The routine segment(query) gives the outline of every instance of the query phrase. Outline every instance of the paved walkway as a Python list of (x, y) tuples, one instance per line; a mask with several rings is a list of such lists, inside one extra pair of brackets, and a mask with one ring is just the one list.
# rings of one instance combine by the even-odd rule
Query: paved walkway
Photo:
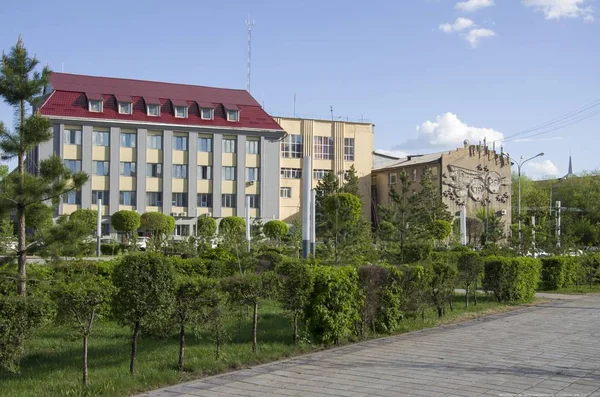
[(151, 397), (166, 396), (172, 397), (195, 396), (337, 396), (341, 397), (388, 396), (600, 396), (600, 294), (563, 298), (540, 306), (521, 309), (455, 325), (370, 341), (213, 377), (174, 386), (144, 394)]

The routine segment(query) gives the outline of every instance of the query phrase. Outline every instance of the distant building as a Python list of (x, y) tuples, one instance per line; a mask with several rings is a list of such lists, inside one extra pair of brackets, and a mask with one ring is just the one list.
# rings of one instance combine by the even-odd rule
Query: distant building
[(468, 216), (474, 216), (478, 210), (486, 207), (501, 218), (505, 223), (505, 232), (509, 234), (511, 221), (511, 160), (504, 154), (495, 152), (486, 147), (466, 144), (465, 147), (451, 151), (420, 155), (409, 156), (405, 158), (395, 159), (383, 158), (380, 154), (375, 154), (376, 162), (379, 166), (373, 169), (372, 174), (373, 219), (376, 224), (379, 220), (377, 214), (377, 205), (382, 204), (389, 204), (389, 194), (392, 188), (400, 192), (400, 174), (405, 171), (411, 182), (410, 195), (420, 190), (420, 180), (426, 167), (430, 168), (439, 188), (439, 193), (453, 215), (457, 215), (462, 205), (466, 206)]
[(318, 182), (331, 170), (343, 184), (345, 174), (354, 164), (359, 180), (359, 187), (364, 206), (364, 214), (370, 220), (370, 182), (373, 159), (373, 149), (374, 127), (372, 123), (279, 117), (275, 116), (275, 120), (287, 133), (286, 137), (281, 140), (280, 151), (280, 178), (279, 182), (280, 196), (280, 219), (290, 222), (301, 210), (302, 182), (303, 156), (312, 156), (312, 186), (316, 187)]
[(572, 157), (570, 155), (569, 158), (569, 162), (568, 169), (568, 173), (560, 179), (566, 179), (576, 177), (578, 176), (573, 173), (572, 161)]

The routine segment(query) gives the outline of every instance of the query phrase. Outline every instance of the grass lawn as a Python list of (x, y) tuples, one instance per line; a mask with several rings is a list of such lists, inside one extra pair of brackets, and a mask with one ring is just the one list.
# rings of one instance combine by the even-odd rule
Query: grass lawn
[[(49, 396), (125, 396), (148, 390), (252, 365), (267, 362), (322, 349), (306, 340), (296, 347), (292, 343), (290, 321), (286, 314), (273, 303), (267, 303), (261, 307), (258, 336), (259, 350), (257, 354), (251, 353), (251, 314), (231, 319), (228, 327), (229, 341), (223, 347), (221, 360), (215, 360), (214, 346), (208, 334), (189, 335), (187, 341), (185, 373), (177, 372), (178, 339), (175, 335), (167, 340), (142, 335), (139, 343), (135, 376), (129, 376), (129, 362), (131, 329), (106, 321), (97, 323), (89, 341), (89, 388), (85, 391), (81, 386), (81, 341), (71, 338), (68, 329), (50, 326), (40, 331), (37, 336), (28, 343), (27, 355), (21, 364), (21, 374), (12, 374), (0, 370), (0, 395), (8, 397)], [(440, 321), (433, 309), (426, 310), (425, 322), (420, 319), (404, 319), (396, 333), (409, 332), (442, 324), (464, 320), (491, 313), (510, 310), (513, 306), (498, 303), (490, 296), (481, 295), (478, 306), (464, 307), (464, 296), (455, 296), (454, 301), (454, 311), (447, 310), (446, 316)]]

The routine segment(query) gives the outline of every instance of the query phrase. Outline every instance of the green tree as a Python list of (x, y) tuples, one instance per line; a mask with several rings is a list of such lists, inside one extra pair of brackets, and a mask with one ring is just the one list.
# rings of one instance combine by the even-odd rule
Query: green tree
[(134, 253), (126, 255), (113, 270), (112, 279), (117, 291), (112, 300), (112, 309), (114, 317), (123, 325), (133, 326), (133, 332), (131, 349), (130, 374), (134, 373), (138, 339), (141, 328), (156, 321), (166, 321), (172, 312), (175, 285), (174, 284), (174, 275), (170, 264), (164, 256), (154, 253)]
[(324, 175), (323, 179), (320, 180), (315, 188), (315, 226), (317, 235), (325, 235), (331, 228), (330, 220), (325, 203), (326, 198), (331, 195), (339, 192), (340, 188), (339, 180), (332, 170)]
[(431, 225), (431, 233), (433, 237), (436, 241), (441, 241), (445, 240), (450, 236), (452, 229), (451, 223), (445, 220), (437, 219)]
[(429, 306), (430, 300), (429, 287), (432, 276), (430, 268), (419, 265), (412, 266), (403, 266), (402, 269), (404, 276), (402, 288), (403, 292), (403, 297), (402, 301), (403, 311), (412, 316), (420, 315), (423, 321), (425, 317), (425, 309)]
[(452, 265), (442, 262), (434, 262), (432, 266), (432, 276), (430, 280), (430, 286), (429, 290), (431, 295), (431, 300), (437, 311), (440, 318), (445, 314), (445, 306), (449, 301), (452, 306), (451, 300), (454, 292), (455, 282), (457, 271)]
[(27, 228), (31, 230), (36, 237), (40, 235), (45, 230), (52, 226), (53, 220), (54, 208), (40, 202), (32, 204), (26, 208), (25, 214), (26, 224)]
[(72, 213), (68, 218), (73, 221), (77, 221), (83, 223), (89, 231), (88, 235), (96, 236), (97, 230), (97, 225), (98, 211), (90, 209), (78, 209)]
[(409, 239), (417, 235), (410, 230), (415, 227), (416, 223), (411, 221), (415, 211), (414, 206), (414, 200), (410, 200), (411, 182), (408, 175), (404, 169), (399, 175), (400, 189), (396, 190), (393, 186), (390, 187), (389, 196), (391, 205), (388, 207), (379, 207), (384, 216), (384, 220), (389, 222), (396, 227), (397, 239), (399, 242), (399, 251), (400, 255), (399, 259), (400, 263), (404, 263), (404, 248)]
[(334, 259), (336, 264), (339, 264), (340, 254), (347, 248), (357, 245), (358, 226), (365, 226), (359, 223), (362, 212), (362, 203), (358, 197), (350, 193), (335, 193), (327, 196), (324, 202), (324, 207), (327, 212), (327, 223), (331, 227), (324, 234), (329, 237), (334, 249)]
[(57, 323), (66, 324), (83, 340), (82, 361), (82, 382), (85, 387), (88, 383), (88, 341), (95, 321), (109, 312), (109, 304), (114, 288), (109, 279), (97, 274), (97, 267), (93, 264), (80, 263), (68, 265), (78, 267), (76, 273), (72, 270), (54, 286), (53, 296), (57, 306)]
[(359, 180), (357, 172), (353, 163), (345, 175), (345, 180), (344, 184), (341, 189), (341, 192), (345, 193), (349, 193), (354, 195), (360, 198)]
[(296, 260), (287, 260), (278, 268), (278, 272), (282, 280), (281, 287), (278, 296), (283, 308), (291, 312), (292, 314), (293, 343), (297, 345), (298, 339), (298, 320), (303, 317), (314, 285), (313, 275), (309, 267), (306, 263)]
[(413, 195), (410, 199), (414, 208), (414, 213), (411, 222), (415, 225), (417, 233), (424, 238), (430, 238), (432, 232), (434, 221), (441, 220), (451, 222), (453, 218), (446, 205), (443, 200), (438, 183), (434, 177), (431, 168), (425, 167), (420, 182), (421, 190)]
[(74, 218), (64, 215), (57, 219), (56, 223), (42, 234), (43, 245), (39, 251), (42, 256), (49, 257), (58, 258), (62, 256), (71, 257), (80, 257), (91, 254), (95, 244), (90, 238), (90, 225), (84, 221), (77, 217)]
[(244, 218), (240, 217), (230, 216), (222, 219), (219, 226), (219, 233), (223, 236), (230, 236), (234, 235), (242, 239), (245, 235), (246, 226)]
[(477, 283), (483, 271), (483, 261), (478, 253), (474, 252), (465, 252), (460, 254), (457, 264), (458, 278), (464, 284), (466, 292), (466, 306), (469, 307), (469, 299), (472, 285), (475, 285), (474, 296), (475, 306), (477, 303)]
[(25, 214), (28, 206), (47, 201), (57, 202), (60, 197), (67, 192), (81, 188), (87, 179), (87, 174), (83, 173), (72, 174), (63, 164), (59, 157), (54, 156), (40, 162), (35, 175), (28, 172), (25, 166), (25, 156), (38, 145), (52, 138), (51, 123), (48, 119), (31, 110), (41, 103), (44, 88), (47, 84), (50, 71), (46, 66), (41, 72), (37, 70), (38, 60), (30, 56), (24, 46), (21, 37), (8, 54), (3, 54), (0, 72), (0, 96), (15, 109), (17, 121), (14, 131), (10, 131), (0, 123), (0, 148), (3, 160), (17, 158), (17, 171), (8, 175), (2, 182), (2, 192), (0, 196), (0, 208), (16, 211), (18, 238), (18, 280), (17, 290), (20, 295), (26, 295), (26, 260), (28, 247), (26, 239), (26, 221)]
[(204, 245), (205, 249), (211, 246), (211, 242), (215, 235), (217, 230), (217, 221), (213, 218), (203, 216), (205, 217), (199, 217), (197, 223), (197, 234), (200, 241)]
[(265, 236), (272, 240), (279, 242), (287, 235), (289, 231), (289, 227), (285, 222), (277, 220), (271, 220), (265, 224), (263, 228)]
[[(140, 216), (140, 228), (151, 235), (150, 247), (156, 250), (160, 249), (171, 234), (175, 228), (175, 219), (171, 216), (157, 212), (146, 212)], [(202, 219), (213, 219), (211, 218), (199, 218)]]
[(362, 310), (361, 329), (361, 336), (364, 336), (366, 326), (370, 327), (372, 333), (374, 334), (379, 331), (384, 332), (390, 332), (395, 329), (401, 317), (401, 296), (402, 272), (396, 268), (387, 266), (366, 265), (358, 269), (359, 284), (365, 298)]
[(135, 231), (137, 231), (141, 224), (141, 218), (140, 214), (135, 211), (125, 210), (121, 210), (114, 213), (111, 217), (111, 223), (114, 229), (123, 233), (124, 233), (125, 241), (126, 242), (132, 241)]

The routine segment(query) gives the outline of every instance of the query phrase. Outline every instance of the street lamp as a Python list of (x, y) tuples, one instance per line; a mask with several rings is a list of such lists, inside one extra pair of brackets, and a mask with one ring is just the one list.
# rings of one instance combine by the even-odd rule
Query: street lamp
[(527, 159), (523, 159), (523, 156), (520, 157), (520, 159), (516, 164), (518, 168), (518, 203), (519, 233), (519, 249), (521, 252), (523, 239), (522, 232), (521, 207), (521, 168), (525, 163), (538, 157), (544, 156), (544, 152), (540, 153)]

